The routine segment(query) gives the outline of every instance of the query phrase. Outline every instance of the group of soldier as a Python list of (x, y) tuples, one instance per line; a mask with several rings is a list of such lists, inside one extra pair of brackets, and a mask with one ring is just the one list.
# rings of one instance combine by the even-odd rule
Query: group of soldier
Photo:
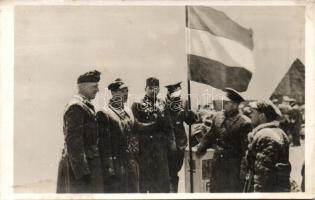
[(159, 79), (153, 77), (146, 79), (145, 97), (139, 102), (134, 102), (130, 110), (125, 104), (128, 98), (128, 86), (119, 78), (107, 86), (112, 95), (107, 107), (96, 112), (91, 102), (98, 91), (98, 83), (100, 79), (100, 71), (90, 71), (78, 77), (78, 92), (67, 105), (64, 114), (64, 129), (65, 143), (58, 170), (57, 193), (134, 193), (138, 192), (145, 193), (177, 192), (179, 178), (178, 173), (183, 164), (184, 152), (187, 145), (187, 139), (183, 123), (192, 123), (198, 118), (192, 112), (184, 111), (181, 106), (180, 83), (166, 86), (168, 91), (165, 101), (156, 97), (160, 89)]
[(112, 96), (107, 106), (96, 112), (91, 102), (95, 97), (98, 90), (98, 83), (100, 79), (100, 71), (91, 71), (80, 76), (77, 81), (78, 85), (78, 92), (67, 104), (64, 115), (64, 131), (65, 143), (58, 170), (57, 193), (160, 193), (177, 192), (179, 179), (178, 174), (183, 164), (185, 150), (188, 142), (185, 130), (184, 123), (191, 125), (200, 122), (204, 134), (197, 149), (197, 156), (202, 156), (209, 147), (215, 149), (211, 170), (211, 192), (290, 192), (290, 176), (291, 166), (289, 160), (289, 141), (287, 135), (280, 127), (281, 111), (270, 101), (254, 101), (247, 105), (250, 109), (246, 117), (239, 109), (239, 104), (246, 100), (236, 91), (227, 87), (223, 92), (223, 111), (216, 112), (211, 119), (211, 123), (204, 122), (198, 113), (183, 108), (181, 96), (181, 82), (166, 86), (168, 91), (165, 100), (156, 97), (160, 89), (159, 79), (153, 77), (146, 79), (145, 94), (141, 101), (133, 103), (130, 110), (125, 104), (128, 98), (128, 86), (119, 78), (107, 86)]

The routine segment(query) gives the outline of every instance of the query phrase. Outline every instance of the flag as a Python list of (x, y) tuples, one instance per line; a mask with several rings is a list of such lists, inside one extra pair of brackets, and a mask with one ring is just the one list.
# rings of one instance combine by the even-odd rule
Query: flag
[(253, 56), (253, 34), (251, 29), (246, 29), (235, 22), (222, 12), (209, 7), (199, 6), (186, 6), (186, 23), (188, 44), (187, 47), (189, 73), (188, 75), (190, 80), (210, 85), (216, 89), (232, 88), (240, 92), (245, 92), (251, 79), (254, 67)]

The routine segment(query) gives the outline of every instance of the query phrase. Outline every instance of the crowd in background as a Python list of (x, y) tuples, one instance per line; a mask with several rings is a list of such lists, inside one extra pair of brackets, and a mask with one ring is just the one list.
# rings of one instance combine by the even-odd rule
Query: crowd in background
[[(271, 101), (278, 107), (282, 114), (280, 121), (280, 126), (289, 137), (291, 146), (300, 146), (301, 144), (300, 139), (304, 140), (305, 136), (305, 106), (304, 102), (298, 102), (293, 98), (286, 96), (280, 96), (277, 98), (272, 98)], [(212, 111), (212, 113), (221, 109), (215, 107), (214, 103), (210, 103), (206, 105), (199, 105), (197, 111), (202, 117), (207, 113), (209, 117), (209, 111)], [(240, 105), (239, 110), (245, 115), (249, 115), (250, 109), (247, 105), (250, 101), (246, 101)]]

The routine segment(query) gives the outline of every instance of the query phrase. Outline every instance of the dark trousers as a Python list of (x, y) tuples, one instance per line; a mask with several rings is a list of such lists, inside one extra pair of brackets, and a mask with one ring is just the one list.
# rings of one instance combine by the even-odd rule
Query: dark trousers
[(222, 157), (218, 156), (220, 157), (213, 160), (213, 164), (211, 176), (211, 182), (210, 191), (214, 193), (225, 192), (242, 192), (242, 188), (243, 186), (241, 182), (242, 182), (240, 176), (240, 161), (241, 160), (230, 157)]
[(169, 166), (170, 184), (170, 192), (172, 192), (177, 193), (178, 189), (178, 185), (179, 179), (178, 173), (181, 169), (183, 165), (184, 157), (184, 150), (176, 150), (178, 151), (169, 153), (168, 159), (169, 161)]
[(292, 141), (293, 145), (298, 146), (300, 146), (300, 127), (296, 125), (294, 125), (291, 129), (290, 131), (292, 136)]

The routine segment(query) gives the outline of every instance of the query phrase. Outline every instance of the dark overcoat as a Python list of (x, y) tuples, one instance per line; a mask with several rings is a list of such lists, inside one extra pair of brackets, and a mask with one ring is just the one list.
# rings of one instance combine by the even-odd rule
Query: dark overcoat
[(242, 192), (243, 186), (245, 181), (246, 171), (244, 163), (245, 163), (245, 154), (248, 144), (248, 140), (247, 136), (251, 129), (252, 128), (250, 119), (244, 115), (243, 115), (238, 112), (233, 113), (232, 115), (226, 116), (221, 111), (215, 115), (213, 124), (210, 130), (203, 138), (198, 148), (197, 152), (205, 152), (206, 149), (213, 146), (215, 149), (212, 163), (210, 183), (211, 184), (210, 189), (211, 192)]
[(97, 193), (103, 191), (103, 182), (100, 156), (98, 146), (98, 128), (93, 105), (85, 98), (79, 95), (75, 95), (71, 101), (67, 104), (64, 115), (64, 125), (63, 129), (64, 133), (65, 141), (62, 157), (59, 164), (57, 186), (57, 193)]
[(169, 166), (169, 170), (171, 186), (171, 190), (173, 190), (173, 192), (177, 192), (178, 183), (179, 179), (178, 173), (181, 169), (183, 165), (185, 150), (188, 144), (188, 141), (186, 132), (184, 124), (185, 123), (189, 125), (197, 121), (198, 120), (198, 116), (194, 113), (185, 111), (180, 105), (180, 107), (176, 109), (172, 108), (171, 103), (166, 102), (166, 114), (168, 115), (174, 130), (174, 133), (176, 145), (176, 151), (170, 151), (168, 157)]
[(139, 176), (138, 155), (139, 153), (138, 138), (134, 129), (134, 118), (132, 112), (126, 108), (116, 108), (110, 105), (109, 108), (105, 110), (103, 109), (97, 113), (97, 117), (99, 125), (100, 142), (100, 146), (104, 177), (104, 192), (109, 193), (132, 193), (139, 192)]
[(169, 178), (168, 158), (168, 154), (171, 144), (174, 144), (175, 142), (172, 126), (168, 117), (165, 113), (165, 104), (163, 100), (159, 99), (153, 100), (146, 96), (141, 102), (135, 102), (132, 106), (132, 111), (135, 117), (135, 121), (136, 131), (139, 136), (139, 156), (140, 178), (140, 192), (148, 193), (146, 192), (154, 193), (169, 192), (170, 183)]

